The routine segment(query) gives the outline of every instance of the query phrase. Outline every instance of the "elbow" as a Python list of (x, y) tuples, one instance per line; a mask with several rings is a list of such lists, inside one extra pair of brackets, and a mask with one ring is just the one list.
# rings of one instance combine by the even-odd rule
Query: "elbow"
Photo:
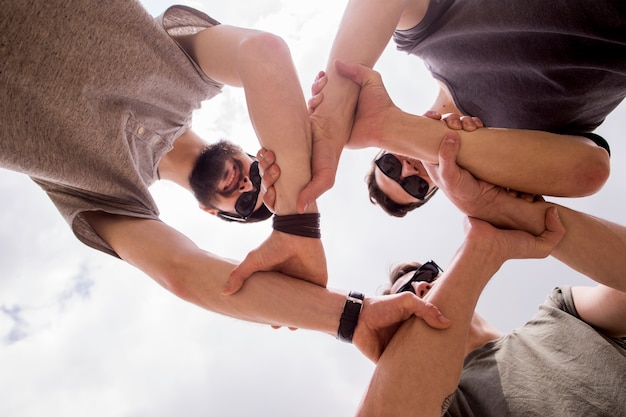
[(584, 168), (579, 171), (575, 178), (578, 188), (580, 197), (588, 196), (597, 193), (604, 185), (608, 179), (610, 174), (610, 159), (607, 152), (603, 149), (599, 148), (595, 157), (581, 162), (584, 164)]
[(291, 57), (288, 45), (281, 37), (267, 32), (257, 31), (243, 39), (239, 45), (239, 59), (243, 68), (249, 68), (256, 71), (273, 70), (276, 66), (285, 63), (291, 63)]

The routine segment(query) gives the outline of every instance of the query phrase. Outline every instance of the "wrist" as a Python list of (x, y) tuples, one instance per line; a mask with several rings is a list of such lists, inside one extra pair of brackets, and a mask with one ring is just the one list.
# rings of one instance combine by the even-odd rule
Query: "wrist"
[(362, 310), (363, 306), (364, 295), (355, 291), (351, 291), (346, 298), (340, 319), (337, 334), (337, 338), (343, 342), (352, 343), (354, 333), (359, 321), (360, 314)]

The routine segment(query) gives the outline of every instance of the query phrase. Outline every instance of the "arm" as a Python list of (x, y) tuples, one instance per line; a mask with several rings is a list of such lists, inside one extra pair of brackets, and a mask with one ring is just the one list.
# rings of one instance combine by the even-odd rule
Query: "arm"
[[(609, 154), (587, 138), (531, 130), (483, 128), (471, 132), (459, 131), (461, 145), (457, 160), (458, 164), (468, 170), (476, 177), (488, 182), (526, 193), (570, 197), (588, 195), (599, 190), (608, 177), (610, 169)], [(402, 111), (395, 106), (387, 94), (379, 74), (365, 67), (338, 61), (337, 66), (339, 72), (361, 86), (359, 105), (351, 135), (350, 143), (358, 147), (379, 147), (395, 153), (411, 156), (427, 163), (436, 163), (441, 139), (449, 130), (445, 124), (427, 117), (416, 116)]]
[[(139, 219), (96, 212), (83, 213), (99, 235), (110, 244), (121, 258), (141, 270), (174, 295), (210, 311), (247, 321), (317, 330), (335, 336), (347, 292), (329, 290), (298, 279), (294, 279), (277, 272), (258, 272), (241, 291), (232, 296), (221, 295), (221, 289), (235, 263), (218, 257), (200, 249), (186, 237), (174, 229), (157, 220)], [(445, 328), (449, 323), (441, 320), (437, 309), (415, 297), (402, 296), (395, 299), (366, 298), (353, 340), (359, 349), (371, 359), (376, 360), (399, 323), (414, 314), (426, 317), (431, 324), (439, 328)]]
[[(209, 77), (219, 82), (244, 88), (249, 114), (256, 133), (263, 147), (273, 150), (284, 172), (283, 179), (276, 182), (276, 194), (275, 213), (281, 215), (298, 213), (296, 203), (298, 195), (310, 179), (311, 136), (309, 118), (303, 93), (287, 46), (282, 39), (268, 33), (223, 25), (219, 25), (179, 40), (192, 57)], [(225, 292), (234, 293), (242, 286), (245, 279), (255, 271), (278, 268), (282, 271), (323, 286), (327, 283), (326, 261), (321, 240), (273, 231), (269, 238), (258, 248), (250, 252), (242, 264), (234, 270)], [(313, 200), (304, 211), (311, 213), (317, 212), (316, 204)]]
[(359, 416), (440, 416), (446, 400), (455, 389), (460, 379), (468, 334), (475, 306), (482, 290), (492, 276), (508, 258), (545, 257), (564, 234), (555, 209), (546, 214), (546, 231), (538, 238), (524, 232), (498, 230), (477, 219), (470, 219), (466, 238), (445, 274), (437, 281), (426, 297), (437, 305), (452, 321), (452, 327), (442, 331), (432, 331), (414, 320), (409, 320), (399, 329), (382, 355), (360, 408)]
[(468, 215), (486, 220), (500, 227), (524, 230), (537, 235), (543, 230), (543, 216), (547, 207), (558, 206), (560, 217), (567, 231), (566, 235), (552, 253), (553, 256), (579, 272), (604, 285), (626, 292), (626, 277), (622, 271), (626, 271), (626, 227), (596, 217), (547, 202), (541, 201), (532, 202), (512, 196), (501, 188), (485, 182), (476, 180), (469, 172), (460, 168), (455, 161), (459, 148), (458, 136), (448, 135), (441, 145), (439, 156), (438, 165), (425, 165), (429, 175), (461, 211)]
[(626, 293), (614, 289), (603, 285), (599, 285), (595, 287), (573, 287), (572, 290), (575, 306), (581, 319), (593, 326), (600, 329), (609, 336), (618, 337), (626, 337)]
[(387, 1), (367, 0), (350, 0), (344, 13), (329, 55), (326, 72), (328, 77), (328, 85), (324, 93), (325, 97), (324, 101), (311, 116), (313, 133), (313, 180), (300, 196), (301, 203), (315, 199), (325, 191), (332, 187), (341, 153), (349, 137), (358, 95), (358, 87), (349, 81), (338, 75), (334, 65), (336, 59), (359, 63), (372, 68), (387, 45), (396, 27), (401, 19), (419, 21), (429, 1), (421, 0), (391, 0)]

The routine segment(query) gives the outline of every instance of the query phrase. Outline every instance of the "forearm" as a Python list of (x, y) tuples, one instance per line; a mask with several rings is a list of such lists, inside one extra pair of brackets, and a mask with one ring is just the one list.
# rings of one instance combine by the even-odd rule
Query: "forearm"
[(432, 331), (415, 320), (409, 320), (400, 328), (382, 355), (360, 409), (359, 416), (379, 416), (383, 415), (404, 416), (415, 416), (416, 410), (420, 410), (420, 416), (440, 416), (444, 399), (454, 392), (460, 378), (469, 328), (479, 295), (491, 276), (495, 273), (501, 264), (492, 250), (482, 250), (469, 244), (464, 244), (445, 274), (429, 294), (428, 301), (438, 306), (442, 313), (451, 319), (452, 325), (449, 329)]
[[(608, 153), (586, 138), (531, 130), (483, 128), (471, 132), (457, 131), (461, 139), (461, 145), (457, 160), (458, 164), (471, 172), (475, 177), (500, 186), (532, 194), (575, 197), (594, 193), (605, 182), (610, 170), (610, 163)], [(395, 111), (392, 119), (385, 123), (384, 133), (378, 139), (378, 147), (397, 153), (413, 157), (429, 163), (437, 163), (437, 156), (441, 141), (448, 129), (445, 123), (399, 111)]]
[(241, 320), (265, 324), (300, 328), (324, 332), (332, 336), (336, 334), (347, 292), (330, 290), (303, 280), (288, 277), (278, 272), (257, 272), (248, 279), (242, 289), (235, 294), (226, 296), (221, 294), (222, 287), (235, 263), (219, 258), (207, 253), (193, 255), (195, 259), (182, 262), (179, 269), (181, 273), (171, 278), (180, 283), (181, 287), (167, 289), (180, 297), (207, 310)]
[(341, 127), (336, 127), (344, 136), (344, 141), (348, 138), (358, 97), (359, 87), (349, 80), (339, 75), (334, 64), (337, 59), (347, 62), (359, 63), (372, 68), (389, 42), (404, 8), (403, 2), (399, 0), (392, 0), (383, 2), (374, 0), (350, 0), (345, 11), (331, 49), (326, 69), (328, 83), (324, 90), (324, 100), (316, 110), (316, 114), (321, 118), (335, 121)]
[(553, 256), (572, 268), (594, 280), (607, 286), (626, 292), (626, 255), (626, 227), (621, 225), (555, 204), (541, 201), (529, 202), (502, 192), (493, 199), (486, 201), (476, 201), (475, 207), (469, 210), (464, 210), (468, 215), (482, 219), (500, 227), (523, 230), (536, 235), (541, 234), (545, 228), (545, 212), (551, 206), (556, 206), (566, 230), (566, 235), (552, 253)]
[[(239, 66), (240, 76), (245, 93), (250, 117), (260, 142), (263, 147), (273, 151), (276, 156), (276, 162), (281, 168), (282, 175), (275, 184), (276, 194), (276, 202), (274, 208), (277, 214), (292, 214), (297, 212), (296, 203), (299, 193), (310, 180), (311, 136), (309, 119), (303, 94), (287, 45), (280, 38), (267, 34), (263, 34), (241, 42), (239, 54)], [(317, 211), (316, 206), (308, 207), (309, 212)]]

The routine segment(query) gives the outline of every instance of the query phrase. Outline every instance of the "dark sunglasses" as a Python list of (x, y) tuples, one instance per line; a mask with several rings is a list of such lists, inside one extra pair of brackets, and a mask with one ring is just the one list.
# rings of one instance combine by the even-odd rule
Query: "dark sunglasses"
[(243, 193), (239, 196), (235, 204), (235, 210), (237, 215), (221, 211), (217, 214), (230, 220), (239, 221), (245, 221), (254, 212), (260, 190), (261, 180), (258, 165), (258, 161), (254, 161), (250, 166), (249, 177), (251, 182), (254, 187), (254, 190)]
[(416, 269), (412, 277), (401, 287), (395, 293), (400, 293), (405, 291), (409, 291), (415, 294), (415, 290), (412, 285), (413, 282), (419, 282), (424, 281), (428, 283), (432, 283), (436, 279), (440, 272), (444, 272), (434, 261), (430, 260)]
[[(410, 195), (415, 198), (423, 201), (427, 196), (429, 192), (429, 185), (427, 181), (416, 175), (410, 176), (400, 179), (402, 171), (402, 162), (396, 157), (390, 153), (386, 153), (379, 158), (375, 160), (376, 166), (380, 169), (382, 173), (396, 182)], [(434, 186), (432, 192), (437, 188)]]

